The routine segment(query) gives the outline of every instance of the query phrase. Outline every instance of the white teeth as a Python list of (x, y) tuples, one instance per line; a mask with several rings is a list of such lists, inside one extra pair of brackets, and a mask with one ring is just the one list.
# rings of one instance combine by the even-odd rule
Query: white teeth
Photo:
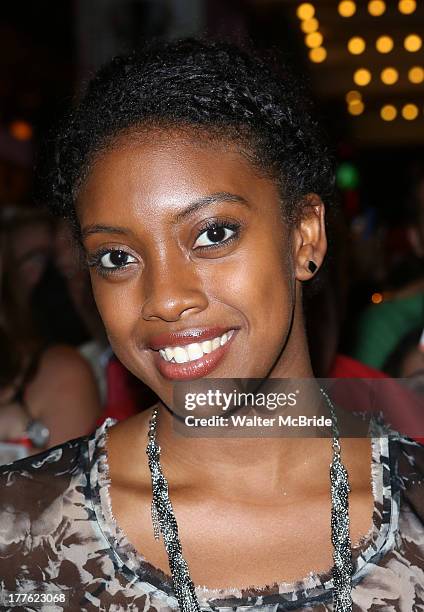
[(174, 363), (185, 363), (189, 361), (193, 361), (201, 358), (204, 354), (208, 354), (227, 343), (235, 331), (231, 329), (228, 333), (224, 333), (223, 335), (212, 340), (208, 340), (201, 343), (193, 343), (184, 347), (168, 347), (159, 350), (160, 356), (166, 361)]
[(212, 342), (209, 340), (201, 343), (201, 346), (203, 353), (208, 354), (208, 353), (212, 352)]
[(187, 349), (190, 361), (191, 360), (200, 359), (203, 355), (203, 351), (201, 345), (197, 343), (193, 343), (193, 344), (188, 345)]
[(165, 352), (166, 356), (165, 358), (167, 361), (171, 361), (173, 359), (174, 355), (174, 350), (171, 348), (167, 348), (169, 347), (165, 348)]
[(174, 349), (174, 353), (175, 361), (178, 363), (184, 363), (188, 361), (189, 361), (189, 356), (187, 352), (184, 348), (180, 347), (175, 347)]

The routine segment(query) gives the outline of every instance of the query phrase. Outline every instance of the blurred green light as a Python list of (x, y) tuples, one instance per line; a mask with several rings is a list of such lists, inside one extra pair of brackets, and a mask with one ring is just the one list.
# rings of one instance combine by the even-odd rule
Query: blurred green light
[(352, 163), (348, 162), (342, 162), (338, 167), (336, 175), (337, 185), (340, 189), (345, 190), (353, 190), (357, 188), (359, 184), (359, 173), (356, 167)]

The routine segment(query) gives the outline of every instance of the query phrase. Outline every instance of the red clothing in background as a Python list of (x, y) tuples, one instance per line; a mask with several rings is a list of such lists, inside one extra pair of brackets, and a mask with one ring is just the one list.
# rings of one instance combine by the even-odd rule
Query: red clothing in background
[(350, 357), (341, 354), (337, 354), (328, 378), (388, 378), (388, 375), (376, 369), (366, 365)]
[(106, 404), (104, 412), (96, 424), (100, 425), (109, 417), (116, 419), (119, 421), (134, 415), (141, 411), (146, 409), (155, 403), (156, 397), (154, 393), (133, 375), (120, 363), (116, 357), (111, 357), (106, 368), (107, 390)]

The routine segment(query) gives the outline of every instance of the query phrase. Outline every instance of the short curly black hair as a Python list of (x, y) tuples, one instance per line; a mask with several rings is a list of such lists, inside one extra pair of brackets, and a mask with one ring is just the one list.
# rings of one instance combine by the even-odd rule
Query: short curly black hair
[(206, 40), (187, 39), (178, 41), (156, 41), (129, 55), (117, 57), (101, 69), (89, 84), (85, 94), (69, 114), (56, 139), (54, 161), (48, 174), (47, 203), (54, 213), (76, 220), (74, 205), (79, 188), (89, 171), (91, 161), (120, 134), (135, 128), (163, 127), (167, 128), (184, 127), (204, 130), (206, 134), (238, 142), (254, 164), (278, 181), (287, 220), (296, 216), (305, 195), (314, 192), (327, 204), (331, 202), (334, 188), (334, 164), (325, 136), (313, 115), (311, 103), (303, 93), (303, 89), (287, 67), (279, 66), (233, 44)]

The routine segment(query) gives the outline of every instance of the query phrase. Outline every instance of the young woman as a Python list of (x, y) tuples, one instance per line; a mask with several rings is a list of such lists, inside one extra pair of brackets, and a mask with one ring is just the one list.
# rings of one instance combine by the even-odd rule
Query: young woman
[(333, 168), (318, 127), (292, 78), (233, 46), (208, 42), (184, 41), (151, 45), (143, 53), (116, 59), (98, 73), (58, 138), (51, 200), (53, 208), (74, 220), (89, 264), (95, 298), (112, 346), (119, 359), (161, 398), (155, 407), (115, 426), (110, 420), (90, 437), (74, 440), (38, 457), (8, 466), (1, 474), (0, 505), (0, 579), (6, 599), (12, 592), (53, 592), (71, 610), (385, 610), (418, 611), (423, 603), (424, 565), (422, 451), (418, 444), (404, 440), (342, 438), (340, 444), (350, 486), (349, 497), (337, 439), (319, 438), (211, 438), (178, 436), (173, 429), (173, 392), (176, 381), (216, 378), (312, 378), (302, 311), (302, 287), (322, 264), (326, 249), (324, 204), (332, 198)]

